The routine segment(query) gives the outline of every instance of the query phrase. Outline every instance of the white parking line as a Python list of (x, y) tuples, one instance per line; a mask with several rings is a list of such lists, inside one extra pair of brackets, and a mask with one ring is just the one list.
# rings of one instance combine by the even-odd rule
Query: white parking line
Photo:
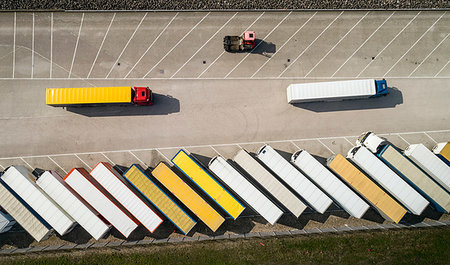
[(140, 159), (131, 151), (128, 152), (133, 156), (143, 165), (147, 167), (149, 167), (147, 164)]
[(289, 69), (291, 65), (295, 64), (295, 63), (315, 42), (321, 36), (344, 12), (343, 10), (334, 20), (330, 23), (329, 24), (314, 40), (298, 55), (292, 62), (292, 63), (287, 66), (278, 76), (279, 77), (280, 77)]
[(355, 144), (351, 142), (346, 138), (348, 137), (341, 137), (344, 139), (350, 144), (353, 146), (355, 146)]
[[(375, 58), (379, 58), (378, 57), (391, 43), (395, 41), (400, 34), (421, 14), (421, 12), (420, 10), (398, 33), (381, 51), (375, 56)], [(362, 70), (356, 77), (359, 77), (375, 60), (371, 60)]]
[(428, 133), (424, 132), (423, 131), (424, 134), (436, 144), (437, 144), (437, 140), (436, 142)]
[(15, 76), (15, 65), (16, 55), (15, 57), (16, 51), (15, 53), (16, 49), (16, 12), (14, 12), (14, 25), (13, 42), (13, 56), (12, 73), (12, 78), (16, 77)]
[(400, 134), (396, 134), (396, 135), (409, 145), (411, 144), (403, 138)]
[(76, 44), (74, 49), (73, 56), (71, 66), (69, 72), (69, 77), (70, 79), (71, 75), (75, 58), (76, 56), (77, 49), (80, 37), (83, 23), (84, 19), (84, 13), (82, 13), (82, 15), (79, 29)]
[(433, 76), (436, 77), (437, 77), (446, 67), (450, 62), (450, 60), (448, 60), (446, 64)]
[(20, 159), (32, 170), (34, 170), (34, 168), (26, 161), (22, 158)]
[(289, 16), (293, 12), (291, 11), (266, 35), (254, 48), (253, 50), (246, 54), (237, 65), (226, 74), (224, 78), (226, 78), (251, 54), (257, 49), (259, 45), (263, 43), (265, 39), (271, 35)]
[(108, 160), (111, 164), (116, 165), (111, 159), (102, 152), (101, 154)]
[(89, 168), (89, 170), (92, 170), (92, 168), (83, 160), (76, 154), (74, 154), (83, 164)]
[(200, 24), (210, 13), (209, 11), (196, 25), (189, 30), (189, 32), (184, 35), (168, 52), (148, 71), (142, 78), (144, 78), (169, 55), (184, 39)]
[(300, 148), (297, 144), (296, 145), (294, 141), (290, 141), (290, 143), (294, 145), (298, 150), (301, 150), (303, 148)]
[(33, 11), (32, 16), (32, 38), (31, 57), (31, 78), (35, 77), (34, 76), (34, 43), (35, 19), (35, 14)]
[(61, 167), (58, 163), (49, 156), (46, 157), (50, 160), (56, 165), (67, 175), (68, 172)]
[(226, 158), (219, 153), (221, 152), (219, 152), (211, 145), (208, 146), (220, 156), (223, 158)]
[(412, 75), (423, 63), (424, 62), (429, 58), (438, 47), (440, 47), (441, 44), (449, 37), (450, 33), (446, 35), (445, 38), (443, 38), (439, 44), (437, 44), (435, 48), (422, 60), (419, 64), (408, 76), (409, 77), (413, 76)]
[(290, 40), (308, 23), (317, 13), (318, 12), (316, 12), (305, 22), (304, 22), (302, 26), (296, 30), (296, 32), (291, 35), (275, 52), (269, 59), (264, 62), (262, 66), (261, 66), (255, 71), (251, 77), (252, 78), (270, 61)]
[(375, 31), (371, 33), (371, 35), (355, 50), (346, 60), (331, 76), (332, 77), (334, 77), (345, 64), (361, 49), (372, 37), (391, 17), (395, 14), (395, 11), (391, 13), (391, 15), (387, 17), (381, 25), (379, 25)]
[(237, 11), (232, 17), (228, 19), (228, 21), (223, 24), (222, 27), (213, 34), (208, 41), (207, 41), (198, 49), (197, 50), (182, 66), (170, 77), (172, 79), (184, 66), (192, 60), (194, 56), (198, 54), (203, 48), (206, 45), (224, 28), (238, 13)]
[(395, 64), (391, 66), (387, 72), (383, 75), (383, 77), (387, 75), (406, 55), (425, 35), (432, 29), (435, 25), (446, 13), (445, 11), (427, 30), (423, 33), (409, 49), (397, 60)]
[(172, 18), (169, 22), (165, 27), (153, 41), (151, 44), (138, 60), (133, 66), (124, 78), (124, 79), (128, 77), (129, 75), (134, 69), (137, 65), (147, 53), (153, 46), (156, 42), (170, 25), (176, 17), (177, 17), (179, 13), (177, 12)]
[(166, 157), (159, 149), (153, 149), (156, 150), (162, 157), (163, 155), (163, 159), (164, 157), (168, 163), (172, 164), (171, 160)]
[(115, 66), (117, 64), (121, 57), (124, 52), (129, 44), (132, 40), (137, 31), (140, 27), (142, 23), (146, 17), (148, 13), (146, 12), (140, 21), (138, 25), (135, 29), (132, 35), (128, 39), (128, 41), (123, 49), (119, 55), (117, 59), (112, 66), (110, 70), (105, 78), (106, 79), (108, 78)]
[(49, 77), (52, 78), (52, 74), (53, 54), (53, 11), (51, 14), (51, 18), (50, 35), (50, 64)]
[[(222, 51), (222, 53), (207, 67), (203, 72), (198, 75), (200, 76), (197, 76), (197, 79), (201, 77), (213, 64), (214, 66), (214, 64), (225, 52), (226, 51)], [(241, 34), (242, 35), (243, 33), (251, 28), (265, 13), (265, 12), (261, 13), (250, 25), (250, 26), (247, 27)]]
[(316, 140), (320, 143), (334, 155), (336, 153), (333, 151), (326, 145), (318, 138)]
[(101, 44), (95, 58), (93, 63), (88, 74), (86, 78), (89, 78), (92, 71), (96, 62), (103, 45), (112, 24), (116, 15), (116, 13), (115, 12), (108, 27)]
[(322, 58), (322, 59), (319, 60), (305, 76), (306, 77), (324, 60), (346, 37), (366, 16), (371, 12), (369, 11), (365, 13), (364, 16), (362, 16), (354, 26), (342, 37), (341, 38)]
[(5, 166), (4, 168), (1, 164), (0, 167), (2, 170), (5, 170)]

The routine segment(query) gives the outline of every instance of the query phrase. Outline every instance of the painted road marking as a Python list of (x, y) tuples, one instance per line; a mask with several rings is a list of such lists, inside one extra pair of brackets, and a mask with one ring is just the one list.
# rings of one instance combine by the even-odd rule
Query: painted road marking
[(409, 49), (397, 60), (395, 64), (390, 67), (392, 68), (388, 68), (390, 69), (382, 76), (386, 76), (404, 57), (427, 33), (431, 30), (434, 26), (446, 13), (445, 11), (427, 30), (423, 33)]
[(46, 157), (50, 160), (56, 165), (64, 172), (65, 172), (66, 176), (68, 172), (61, 167), (56, 161), (49, 156)]
[(34, 44), (35, 23), (35, 13), (32, 13), (32, 39), (31, 56), (31, 78), (35, 77), (34, 76)]
[(83, 160), (76, 154), (73, 155), (75, 156), (85, 165), (90, 169), (88, 170), (92, 170), (92, 168)]
[(291, 35), (288, 40), (284, 42), (282, 46), (280, 46), (270, 58), (263, 63), (263, 65), (256, 70), (251, 77), (252, 78), (270, 61), (289, 41), (307, 24), (317, 13), (316, 11), (301, 27), (296, 30), (296, 32)]
[(119, 55), (117, 59), (112, 66), (110, 70), (105, 78), (105, 79), (108, 78), (114, 68), (115, 64), (116, 66), (118, 62), (119, 61), (122, 55), (133, 38), (137, 31), (140, 27), (142, 23), (146, 17), (148, 13), (146, 12), (140, 21), (138, 25), (135, 29), (133, 33), (129, 39), (128, 37), (128, 41), (123, 49)]
[(140, 159), (131, 151), (128, 152), (137, 159), (141, 164), (147, 166), (145, 167), (149, 167), (147, 164)]
[(335, 155), (335, 152), (333, 151), (319, 139), (317, 138), (316, 140), (320, 143), (334, 155)]
[(77, 38), (76, 44), (74, 50), (71, 66), (69, 72), (69, 78), (70, 78), (72, 71), (75, 58), (79, 41), (81, 33), (81, 31), (84, 19), (84, 13), (82, 13), (80, 25)]
[(409, 145), (411, 144), (403, 138), (400, 134), (396, 134), (396, 135)]
[(116, 15), (116, 13), (115, 12), (112, 18), (105, 34), (101, 44), (95, 58), (93, 63), (88, 74), (86, 78), (89, 78), (92, 71), (96, 62), (100, 52), (103, 46), (105, 40), (107, 36), (113, 22)]
[(295, 64), (295, 63), (309, 48), (310, 47), (314, 44), (317, 39), (319, 39), (322, 34), (344, 13), (344, 11), (343, 11), (330, 23), (329, 24), (314, 40), (292, 61), (292, 63), (287, 66), (278, 76), (279, 77), (280, 77), (289, 69), (291, 65)]
[(175, 49), (195, 28), (211, 13), (209, 11), (196, 25), (189, 30), (189, 32), (184, 35), (177, 43), (177, 44), (172, 47), (158, 62), (141, 78), (144, 78), (157, 66)]
[(446, 67), (450, 62), (450, 60), (448, 60), (446, 64), (435, 74), (434, 78), (436, 78)]
[(15, 57), (16, 53), (16, 12), (14, 12), (14, 28), (13, 32), (14, 30), (13, 45), (13, 64), (12, 68), (13, 68), (12, 78), (16, 77), (15, 76), (15, 65), (16, 55)]
[(246, 54), (236, 66), (230, 71), (226, 74), (224, 78), (227, 78), (242, 62), (251, 54), (263, 43), (265, 39), (271, 35), (283, 22), (287, 19), (292, 12), (293, 11), (291, 11), (266, 35), (254, 48), (253, 50)]
[(411, 76), (422, 64), (422, 63), (426, 61), (440, 45), (447, 39), (450, 34), (450, 33), (446, 35), (444, 39), (442, 39), (440, 43), (425, 57), (419, 64), (408, 76), (408, 77), (412, 77)]
[[(421, 11), (419, 11), (402, 29), (385, 47), (375, 56), (375, 58), (379, 58), (378, 57), (390, 44), (396, 40), (396, 39), (409, 25), (420, 15)], [(373, 60), (369, 62), (356, 77), (358, 78), (372, 63), (375, 60)]]

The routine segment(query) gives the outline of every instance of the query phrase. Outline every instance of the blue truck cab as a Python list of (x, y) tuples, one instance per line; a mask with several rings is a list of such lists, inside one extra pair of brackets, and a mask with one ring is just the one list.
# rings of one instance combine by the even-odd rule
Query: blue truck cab
[(376, 92), (377, 93), (373, 96), (372, 97), (386, 96), (388, 94), (388, 90), (387, 83), (385, 79), (381, 80), (375, 80)]

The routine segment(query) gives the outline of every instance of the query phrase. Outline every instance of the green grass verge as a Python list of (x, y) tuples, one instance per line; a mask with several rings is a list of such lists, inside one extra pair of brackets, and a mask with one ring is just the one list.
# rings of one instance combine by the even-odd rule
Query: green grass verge
[(326, 264), (334, 263), (357, 264), (447, 264), (450, 260), (450, 228), (436, 228), (388, 231), (381, 231), (301, 236), (277, 238), (263, 238), (232, 240), (225, 240), (201, 242), (128, 247), (113, 249), (108, 248), (95, 250), (45, 253), (39, 254), (3, 257), (2, 263), (39, 264), (197, 264)]

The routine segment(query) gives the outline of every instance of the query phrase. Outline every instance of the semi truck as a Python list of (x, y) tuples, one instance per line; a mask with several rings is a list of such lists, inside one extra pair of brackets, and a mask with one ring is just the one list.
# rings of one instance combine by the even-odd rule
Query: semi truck
[(369, 208), (369, 205), (363, 200), (340, 180), (310, 154), (305, 150), (299, 150), (292, 155), (291, 162), (295, 165), (328, 194), (346, 211), (351, 215), (357, 218), (361, 218)]
[(111, 104), (124, 105), (140, 105), (147, 106), (153, 104), (153, 94), (149, 87), (83, 87), (79, 88), (46, 88), (46, 104), (51, 106), (62, 107), (98, 106)]
[(4, 182), (12, 189), (35, 211), (52, 227), (62, 236), (66, 234), (72, 230), (76, 224), (75, 220), (66, 212), (34, 182), (34, 177), (28, 169), (23, 166), (10, 166), (1, 177)]
[(438, 183), (448, 192), (450, 193), (450, 167), (426, 147), (422, 144), (412, 144), (404, 150), (404, 154), (423, 170)]
[(2, 211), (2, 209), (0, 209), (0, 233), (4, 233), (10, 230), (12, 227), (16, 222), (10, 215)]
[(49, 224), (40, 216), (25, 202), (0, 178), (0, 206), (12, 216), (22, 228), (30, 234), (35, 240), (39, 242), (51, 236), (53, 230)]
[(98, 183), (96, 181), (84, 168), (73, 168), (64, 178), (65, 182), (99, 213), (126, 238), (138, 227), (138, 221), (133, 217)]
[(104, 236), (110, 230), (111, 226), (106, 220), (83, 199), (68, 185), (64, 182), (62, 177), (55, 171), (46, 171), (38, 177), (36, 184), (42, 189), (57, 203), (83, 228), (94, 238), (98, 240)]
[(385, 139), (378, 136), (374, 133), (372, 132), (364, 132), (356, 141), (356, 145), (359, 146), (361, 145), (366, 147), (368, 149), (373, 153), (377, 153), (378, 149), (379, 148), (384, 145), (388, 143)]
[(245, 207), (204, 169), (190, 156), (182, 149), (172, 158), (171, 162), (184, 174), (203, 191), (227, 213), (231, 217), (235, 220), (240, 214), (244, 211)]
[(250, 175), (250, 177), (256, 181), (260, 185), (270, 194), (284, 206), (289, 211), (297, 218), (302, 214), (307, 207), (301, 200), (282, 183), (273, 175), (267, 170), (254, 158), (249, 154), (246, 150), (242, 149), (236, 155), (233, 159), (237, 164), (241, 168)]
[(255, 47), (255, 32), (253, 31), (246, 31), (240, 36), (225, 36), (223, 42), (224, 47), (225, 51), (230, 52), (238, 52), (242, 51), (251, 50)]
[(210, 160), (208, 166), (211, 171), (224, 183), (239, 196), (253, 209), (272, 225), (274, 225), (282, 215), (283, 211), (279, 208), (269, 199), (234, 168), (221, 156), (216, 156)]
[(289, 186), (302, 197), (305, 201), (309, 203), (312, 208), (318, 212), (323, 214), (329, 207), (333, 201), (312, 182), (300, 172), (269, 145), (264, 145), (259, 150), (257, 154), (258, 159), (264, 163), (265, 165), (277, 175)]
[(337, 154), (327, 159), (327, 166), (351, 187), (370, 203), (381, 215), (384, 219), (397, 223), (399, 223), (407, 211), (405, 208), (396, 201), (387, 193), (383, 190), (368, 177), (355, 166), (351, 163), (341, 154)]
[(214, 232), (220, 227), (225, 220), (216, 210), (212, 207), (199, 195), (172, 170), (168, 166), (161, 161), (151, 172), (154, 177), (176, 197), (198, 217), (202, 221)]
[(131, 184), (164, 215), (184, 234), (188, 234), (197, 222), (191, 217), (174, 201), (160, 188), (156, 185), (154, 181), (147, 176), (140, 167), (139, 165), (133, 164), (122, 176)]
[(164, 220), (148, 206), (145, 201), (136, 195), (125, 183), (127, 183), (125, 179), (107, 162), (100, 162), (91, 170), (90, 175), (106, 190), (132, 215), (148, 230), (153, 233), (156, 229)]
[(350, 80), (342, 81), (324, 82), (310, 83), (292, 84), (287, 87), (287, 101), (292, 104), (297, 103), (315, 102), (324, 101), (337, 101), (355, 99), (371, 98), (388, 95), (388, 89), (386, 80), (364, 79), (366, 80)]
[(366, 148), (362, 146), (356, 146), (348, 151), (347, 157), (364, 171), (396, 199), (401, 203), (412, 213), (419, 216), (425, 209), (429, 205), (428, 201), (388, 167), (379, 159)]
[(450, 142), (441, 142), (443, 143), (439, 143), (432, 149), (435, 154), (439, 157), (449, 166), (450, 166)]

